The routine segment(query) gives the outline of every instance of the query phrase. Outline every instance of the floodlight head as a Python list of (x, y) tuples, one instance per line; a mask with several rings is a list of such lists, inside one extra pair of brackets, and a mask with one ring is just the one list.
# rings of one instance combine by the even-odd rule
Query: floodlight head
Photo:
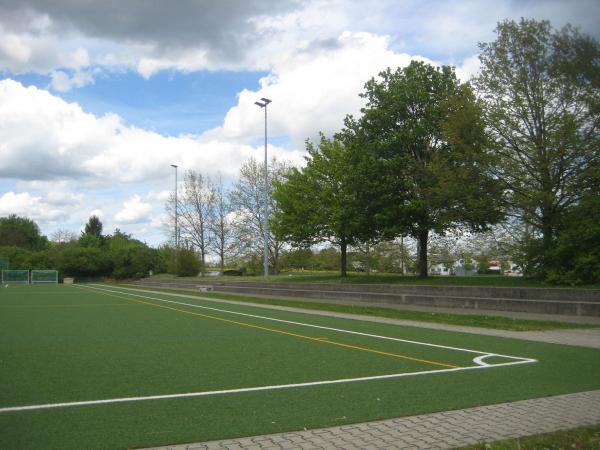
[(262, 108), (267, 106), (270, 102), (271, 104), (271, 100), (266, 98), (261, 98), (262, 102), (258, 101), (255, 102), (256, 105)]

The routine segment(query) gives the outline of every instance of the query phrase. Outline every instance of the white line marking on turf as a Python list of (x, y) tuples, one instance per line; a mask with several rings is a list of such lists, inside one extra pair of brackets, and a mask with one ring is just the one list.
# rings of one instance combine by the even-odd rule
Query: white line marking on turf
[(441, 373), (446, 373), (470, 370), (474, 370), (522, 364), (526, 364), (532, 361), (516, 361), (492, 365), (486, 365), (456, 368), (383, 375), (322, 381), (255, 387), (199, 392), (159, 395), (135, 397), (129, 397), (84, 401), (54, 403), (34, 405), (18, 406), (0, 408), (0, 413), (5, 413), (36, 410), (107, 404), (159, 400), (186, 398), (233, 394), (251, 392), (278, 390), (296, 388), (368, 381), (398, 378)]
[[(496, 356), (531, 363), (538, 361), (534, 359), (479, 351), (455, 347), (409, 340), (360, 332), (317, 325), (304, 323), (251, 314), (188, 303), (181, 302), (142, 295), (129, 292), (130, 288), (117, 288), (117, 290), (97, 287), (97, 285), (92, 286), (87, 285), (83, 286), (78, 286), (101, 291), (124, 294), (136, 297), (197, 308), (262, 319), (283, 323), (291, 324), (339, 332), (381, 339), (433, 347), (478, 354), (485, 357), (492, 356)], [(489, 364), (474, 361), (481, 358), (476, 358), (472, 361), (479, 365), (486, 366)]]
[(475, 358), (474, 357), (473, 362), (481, 366), (489, 366), (491, 365), (483, 361), (485, 359), (492, 356), (497, 356), (493, 354), (487, 354)]

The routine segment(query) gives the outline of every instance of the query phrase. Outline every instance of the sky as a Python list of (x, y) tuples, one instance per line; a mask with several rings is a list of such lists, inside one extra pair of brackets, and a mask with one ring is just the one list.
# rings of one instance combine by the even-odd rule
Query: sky
[(229, 185), (235, 181), (240, 165), (250, 158), (264, 158), (264, 111), (253, 103), (263, 97), (273, 100), (268, 107), (268, 156), (302, 165), (306, 140), (341, 130), (346, 114), (360, 115), (363, 85), (382, 70), (406, 66), (414, 59), (437, 65), (452, 64), (464, 82), (479, 72), (478, 42), (493, 42), (498, 21), (523, 17), (549, 21), (557, 28), (569, 23), (598, 39), (600, 35), (600, 2), (593, 0), (444, 0), (179, 0), (173, 3), (160, 0), (0, 0), (0, 218), (13, 213), (34, 220), (49, 238), (58, 230), (80, 233), (91, 214), (99, 216), (107, 234), (118, 228), (155, 247), (168, 239), (168, 224), (164, 205), (174, 188), (176, 163), (180, 180), (187, 169), (221, 178)]

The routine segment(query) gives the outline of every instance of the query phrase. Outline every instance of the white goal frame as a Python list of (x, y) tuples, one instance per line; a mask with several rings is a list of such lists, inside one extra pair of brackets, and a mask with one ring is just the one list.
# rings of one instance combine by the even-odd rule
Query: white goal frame
[[(49, 283), (56, 284), (58, 283), (58, 270), (31, 270), (30, 283), (33, 284)], [(43, 274), (48, 275), (52, 275), (51, 279), (36, 279), (36, 275), (41, 275)]]
[[(30, 284), (30, 270), (8, 269), (3, 269), (2, 272), (2, 284)], [(19, 274), (26, 275), (26, 279), (24, 281), (23, 279), (19, 280), (11, 279), (10, 274), (15, 274), (13, 275)]]

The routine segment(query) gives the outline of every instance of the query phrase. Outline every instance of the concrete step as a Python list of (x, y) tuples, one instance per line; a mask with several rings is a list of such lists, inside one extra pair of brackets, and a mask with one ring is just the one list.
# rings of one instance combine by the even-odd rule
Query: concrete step
[(341, 300), (343, 304), (351, 301), (356, 304), (375, 306), (392, 307), (396, 306), (404, 308), (408, 305), (462, 309), (473, 309), (524, 312), (531, 313), (588, 316), (600, 316), (600, 302), (544, 300), (512, 299), (508, 298), (470, 297), (444, 295), (416, 294), (380, 293), (356, 291), (341, 291), (329, 290), (323, 291), (307, 289), (271, 287), (231, 286), (213, 286), (215, 291), (243, 294), (265, 295), (280, 297), (328, 300)]

